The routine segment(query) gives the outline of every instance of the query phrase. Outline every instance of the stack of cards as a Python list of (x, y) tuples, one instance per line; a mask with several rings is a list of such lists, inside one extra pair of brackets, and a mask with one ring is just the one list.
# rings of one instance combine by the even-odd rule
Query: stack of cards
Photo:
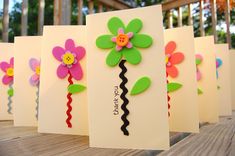
[(170, 143), (169, 132), (176, 132), (199, 133), (199, 124), (204, 122), (215, 123), (219, 121), (219, 116), (230, 116), (235, 108), (234, 98), (235, 90), (235, 84), (232, 80), (235, 76), (234, 71), (230, 68), (235, 62), (235, 52), (230, 52), (227, 44), (215, 45), (212, 36), (195, 38), (192, 26), (163, 30), (162, 11), (160, 4), (156, 6), (88, 15), (86, 19), (87, 26), (44, 26), (42, 36), (15, 37), (15, 44), (0, 43), (0, 78), (2, 79), (0, 87), (0, 120), (14, 120), (14, 126), (38, 126), (38, 133), (50, 133), (80, 135), (89, 136), (90, 147), (164, 150), (169, 149)]

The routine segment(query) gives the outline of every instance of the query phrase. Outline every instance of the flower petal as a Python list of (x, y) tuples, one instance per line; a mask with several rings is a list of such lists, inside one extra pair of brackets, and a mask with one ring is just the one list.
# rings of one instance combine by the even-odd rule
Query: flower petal
[(184, 57), (183, 53), (179, 52), (175, 52), (177, 53), (173, 53), (170, 58), (169, 61), (170, 62), (173, 64), (177, 64), (181, 63), (184, 59)]
[(32, 70), (35, 71), (36, 67), (40, 66), (40, 62), (36, 59), (35, 58), (31, 58), (29, 62), (29, 64)]
[(13, 81), (13, 77), (11, 76), (4, 75), (3, 79), (2, 80), (3, 84), (7, 85), (11, 83)]
[(65, 43), (65, 49), (71, 52), (73, 52), (71, 51), (75, 48), (75, 44), (73, 40), (71, 39), (67, 39)]
[(52, 51), (53, 55), (58, 61), (62, 61), (62, 58), (61, 58), (64, 53), (65, 53), (65, 49), (61, 48), (63, 47), (55, 46), (57, 47), (54, 47)]
[(108, 22), (108, 27), (111, 33), (116, 36), (118, 35), (118, 31), (120, 27), (121, 28), (125, 29), (125, 27), (121, 19), (117, 17), (115, 17), (111, 18)]
[(112, 41), (112, 37), (114, 36), (110, 35), (101, 35), (103, 36), (99, 36), (96, 40), (96, 46), (102, 49), (109, 49), (114, 47), (115, 45), (116, 44)]
[(135, 48), (128, 49), (126, 48), (122, 50), (123, 55), (127, 61), (128, 62), (131, 64), (135, 65), (140, 63), (142, 59), (140, 52)]
[(116, 51), (118, 51), (118, 52), (123, 49), (123, 47), (118, 45), (116, 45)]
[(136, 18), (137, 19), (133, 19), (132, 22), (131, 20), (127, 26), (126, 31), (126, 33), (130, 32), (137, 33), (142, 29), (143, 24), (141, 20)]
[(65, 66), (61, 64), (60, 64), (58, 68), (57, 69), (57, 76), (62, 79), (66, 77), (68, 73), (68, 68)]
[(4, 72), (8, 71), (7, 70), (10, 66), (11, 65), (6, 62), (1, 62), (0, 66), (2, 71)]
[(176, 48), (176, 43), (174, 41), (170, 41), (170, 43), (169, 41), (165, 48), (165, 54), (170, 54), (174, 52)]
[(12, 68), (14, 65), (14, 59), (13, 56), (10, 60), (10, 64)]
[(120, 61), (122, 57), (122, 52), (119, 52), (114, 49), (116, 48), (112, 49), (106, 58), (106, 64), (111, 67), (113, 67), (117, 65)]
[(130, 48), (134, 47), (133, 46), (131, 42), (127, 42), (129, 43), (125, 46), (130, 49)]
[(76, 63), (78, 64), (73, 65), (69, 70), (71, 74), (73, 77), (74, 78), (77, 80), (81, 80), (83, 76), (83, 73), (80, 63)]
[(35, 74), (31, 76), (30, 79), (30, 84), (34, 86), (38, 85), (39, 81), (39, 76), (36, 74)]
[(76, 55), (77, 61), (81, 60), (84, 56), (85, 56), (86, 52), (85, 48), (81, 46), (77, 46), (79, 47), (74, 48), (73, 53), (77, 54)]
[(175, 66), (171, 66), (166, 68), (167, 74), (173, 78), (177, 77), (178, 75), (178, 71), (176, 67)]
[(118, 34), (124, 34), (124, 29), (123, 28), (119, 28), (118, 30)]
[(153, 41), (151, 37), (149, 35), (141, 34), (135, 34), (131, 40), (132, 44), (136, 47), (143, 48), (147, 48), (151, 46)]

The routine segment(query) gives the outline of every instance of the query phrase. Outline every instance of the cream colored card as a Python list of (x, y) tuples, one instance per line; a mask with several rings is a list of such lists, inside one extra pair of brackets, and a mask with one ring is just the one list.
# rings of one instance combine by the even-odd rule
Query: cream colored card
[[(56, 133), (65, 134), (88, 135), (88, 116), (86, 84), (86, 39), (86, 26), (45, 26), (44, 28), (42, 48), (41, 59), (40, 91), (39, 106), (39, 118), (38, 131), (42, 133)], [(70, 89), (74, 90), (72, 93)], [(70, 85), (74, 84), (74, 86)]]
[(219, 118), (219, 109), (217, 85), (216, 73), (215, 52), (215, 48), (214, 39), (211, 35), (207, 37), (201, 37), (195, 38), (195, 53), (201, 60), (199, 64), (197, 66), (198, 74), (200, 78), (198, 81), (198, 85), (199, 93), (198, 97), (199, 111), (199, 116), (200, 122), (205, 122), (214, 123), (218, 122)]
[(15, 37), (14, 49), (16, 52), (14, 55), (15, 67), (14, 74), (15, 72), (14, 83), (14, 95), (13, 99), (14, 103), (14, 126), (37, 126), (38, 107), (39, 79), (40, 73), (37, 73), (37, 68), (40, 72), (40, 64), (41, 42), (41, 37), (37, 36), (31, 36), (29, 37)]
[(222, 116), (228, 116), (232, 115), (231, 93), (231, 88), (230, 69), (230, 62), (229, 49), (228, 44), (215, 44), (216, 48), (215, 52), (216, 56), (216, 67), (217, 83), (217, 87), (219, 99), (219, 115)]
[(148, 149), (169, 149), (169, 137), (166, 88), (166, 79), (163, 30), (162, 19), (162, 12), (161, 8), (158, 4), (157, 6), (103, 13), (87, 16), (88, 41), (89, 46), (87, 59), (88, 79), (89, 124), (90, 147), (115, 148)]
[[(13, 64), (14, 44), (10, 43), (0, 43), (0, 69), (1, 67), (0, 76), (1, 81), (0, 88), (0, 120), (13, 120), (13, 103), (12, 99), (13, 83), (14, 71)], [(9, 96), (8, 92), (12, 92), (11, 93)]]
[(230, 74), (231, 78), (230, 76), (231, 80), (231, 96), (232, 106), (232, 110), (235, 110), (235, 80), (234, 82), (235, 78), (235, 69), (234, 71), (235, 65), (235, 50), (230, 50), (229, 57), (230, 55)]
[(194, 38), (193, 27), (184, 27), (165, 30), (165, 45), (166, 65), (168, 84), (168, 93), (169, 99), (168, 103), (170, 108), (169, 109), (169, 119), (170, 131), (181, 132), (199, 132), (199, 115), (197, 97), (197, 92), (196, 69), (195, 61), (194, 42)]

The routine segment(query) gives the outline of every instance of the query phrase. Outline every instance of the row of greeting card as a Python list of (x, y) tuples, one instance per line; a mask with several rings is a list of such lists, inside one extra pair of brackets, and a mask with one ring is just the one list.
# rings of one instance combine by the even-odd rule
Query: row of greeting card
[(235, 85), (230, 80), (230, 60), (235, 57), (229, 54), (229, 50), (227, 44), (215, 45), (213, 37), (206, 37), (194, 38), (192, 26), (165, 30), (163, 30), (161, 5), (150, 7), (88, 15), (86, 19), (87, 26), (44, 26), (43, 36), (25, 37), (15, 37), (15, 43), (0, 43), (0, 62), (2, 83), (0, 87), (0, 120), (14, 119), (14, 126), (38, 126), (39, 133), (48, 133), (89, 135), (91, 147), (116, 148), (159, 149), (169, 149), (169, 131), (199, 133), (199, 122), (217, 123), (220, 115), (226, 116), (232, 113), (231, 85)]

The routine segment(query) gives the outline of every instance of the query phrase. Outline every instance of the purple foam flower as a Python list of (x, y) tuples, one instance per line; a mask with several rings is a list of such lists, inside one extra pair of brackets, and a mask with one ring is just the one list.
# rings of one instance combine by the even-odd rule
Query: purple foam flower
[(31, 58), (29, 61), (29, 65), (31, 69), (35, 72), (30, 78), (30, 80), (29, 80), (31, 85), (35, 86), (39, 85), (40, 79), (40, 61), (34, 58)]

